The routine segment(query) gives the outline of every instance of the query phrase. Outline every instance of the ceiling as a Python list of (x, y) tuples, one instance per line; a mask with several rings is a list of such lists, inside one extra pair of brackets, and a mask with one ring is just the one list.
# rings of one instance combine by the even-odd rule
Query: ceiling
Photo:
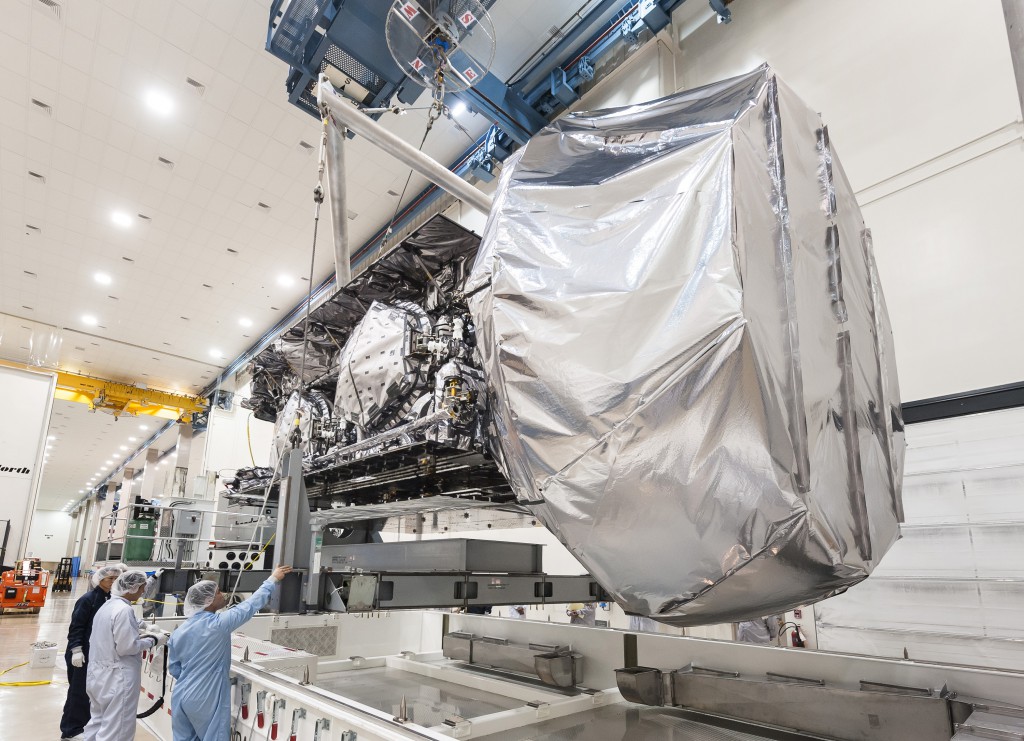
[[(319, 122), (286, 102), (284, 65), (264, 51), (269, 0), (5, 0), (0, 37), (0, 312), (13, 331), (0, 335), (0, 357), (22, 359), (25, 328), (52, 327), (62, 343), (54, 361), (64, 370), (186, 393), (198, 392), (305, 296), (313, 235), (312, 190), (316, 183)], [(59, 508), (131, 437), (135, 420), (121, 421), (58, 401), (53, 426), (57, 439), (44, 475), (40, 507)], [(352, 248), (360, 246), (393, 217), (409, 171), (394, 160), (357, 137), (346, 146)], [(499, 39), (493, 71), (507, 78), (589, 0), (500, 0), (491, 11)], [(443, 163), (455, 159), (490, 123), (467, 111), (458, 116), (468, 135), (443, 119), (433, 128), (423, 150)], [(382, 119), (384, 125), (416, 145), (422, 136), (427, 112)], [(334, 272), (329, 227), (322, 223), (313, 274), (314, 285)], [(426, 185), (415, 175), (406, 192), (407, 202)]]

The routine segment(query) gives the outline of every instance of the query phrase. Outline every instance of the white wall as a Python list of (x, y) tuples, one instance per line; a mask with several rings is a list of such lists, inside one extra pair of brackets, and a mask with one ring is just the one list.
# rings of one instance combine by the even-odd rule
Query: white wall
[(906, 520), (902, 539), (884, 557), (873, 576), (844, 595), (819, 603), (816, 608), (819, 647), (826, 649), (898, 657), (906, 650), (910, 658), (1016, 669), (1024, 667), (1024, 408), (909, 425), (907, 468), (904, 489)]
[(25, 555), (38, 558), (44, 562), (58, 562), (61, 558), (74, 555), (68, 551), (67, 545), (75, 521), (67, 514), (61, 511), (41, 510), (36, 510), (33, 516)]
[[(1018, 206), (1024, 180), (1019, 107), (1001, 6), (997, 1), (937, 0), (926, 5), (869, 0), (775, 0), (734, 0), (731, 25), (704, 24), (681, 43), (678, 73), (679, 87), (691, 87), (738, 74), (767, 60), (802, 98), (821, 113), (873, 233), (877, 259), (893, 325), (903, 399), (916, 399), (1018, 381), (1024, 376), (1024, 350), (1020, 342), (1007, 341), (1006, 320), (1024, 314), (1024, 293), (1017, 288), (1024, 262), (1020, 236), (1024, 231), (1024, 210)], [(677, 14), (679, 20), (703, 4), (687, 2)]]

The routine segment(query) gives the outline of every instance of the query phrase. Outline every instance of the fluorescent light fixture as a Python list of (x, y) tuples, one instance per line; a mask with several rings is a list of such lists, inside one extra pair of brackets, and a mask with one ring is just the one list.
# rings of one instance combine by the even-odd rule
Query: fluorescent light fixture
[(242, 327), (251, 327), (253, 324), (252, 320), (245, 317), (241, 317), (238, 321)]
[(174, 111), (175, 105), (174, 100), (168, 95), (162, 91), (155, 89), (150, 89), (144, 94), (143, 99), (148, 109), (161, 116), (168, 116)]
[(79, 490), (79, 494), (84, 494), (85, 492), (85, 490), (83, 489), (81, 490)]
[(278, 275), (277, 281), (280, 286), (285, 287), (289, 287), (293, 285), (295, 281), (291, 276), (285, 275)]
[(51, 441), (56, 440), (56, 438), (54, 435), (50, 435), (46, 438)]
[(214, 348), (209, 351), (210, 356), (219, 359), (223, 357), (222, 352), (218, 349)]
[(467, 107), (465, 103), (461, 101), (457, 101), (451, 109), (451, 113), (454, 115), (461, 115), (467, 112)]
[(112, 279), (110, 275), (106, 273), (102, 272), (96, 272), (93, 277), (96, 282), (102, 285), (109, 285), (112, 283)]
[(131, 215), (123, 211), (114, 211), (111, 215), (111, 219), (114, 224), (120, 227), (125, 228), (132, 226), (133, 222)]
[(81, 316), (81, 322), (89, 326), (98, 326), (98, 320), (95, 316), (88, 314)]

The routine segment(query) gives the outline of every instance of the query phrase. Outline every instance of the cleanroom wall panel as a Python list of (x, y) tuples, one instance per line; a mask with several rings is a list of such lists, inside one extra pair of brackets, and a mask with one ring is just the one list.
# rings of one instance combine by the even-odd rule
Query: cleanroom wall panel
[(1024, 409), (1020, 408), (910, 425), (907, 430), (907, 470), (903, 493), (907, 520), (903, 539), (895, 544), (870, 579), (845, 594), (820, 603), (815, 607), (819, 646), (823, 649), (899, 657), (906, 651), (910, 658), (1019, 669), (1024, 663)]
[(908, 401), (1022, 380), (1024, 345), (1006, 338), (1006, 319), (1023, 314), (1024, 296), (1014, 281), (1024, 264), (1019, 246), (1024, 227), (1024, 209), (1019, 208), (1019, 193), (1024, 192), (1024, 151), (1021, 146), (1021, 117), (1001, 3), (935, 0), (924, 14), (914, 4), (867, 0), (758, 2), (754, 0), (736, 0), (730, 6), (733, 22), (722, 26), (710, 19), (681, 39), (707, 11), (685, 2), (674, 16), (678, 87), (689, 88), (743, 73), (766, 60), (804, 100), (821, 113), (874, 236), (875, 252), (894, 332), (902, 397)]
[(30, 527), (38, 496), (44, 448), (54, 393), (55, 377), (47, 374), (0, 366), (0, 392), (4, 399), (4, 412), (0, 417), (0, 520), (10, 521), (10, 532), (5, 559), (8, 564), (23, 557), (27, 548)]

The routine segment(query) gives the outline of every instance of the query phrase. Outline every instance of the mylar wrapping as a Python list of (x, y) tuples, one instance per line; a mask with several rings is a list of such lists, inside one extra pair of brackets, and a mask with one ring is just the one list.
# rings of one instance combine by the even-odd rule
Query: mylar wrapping
[(506, 164), (467, 289), (491, 399), (497, 457), (521, 504), (527, 505), (628, 612), (683, 626), (773, 614), (834, 595), (865, 579), (899, 535), (904, 442), (891, 331), (873, 258), (870, 234), (821, 120), (764, 65), (749, 74), (645, 104), (567, 116), (543, 130)]

